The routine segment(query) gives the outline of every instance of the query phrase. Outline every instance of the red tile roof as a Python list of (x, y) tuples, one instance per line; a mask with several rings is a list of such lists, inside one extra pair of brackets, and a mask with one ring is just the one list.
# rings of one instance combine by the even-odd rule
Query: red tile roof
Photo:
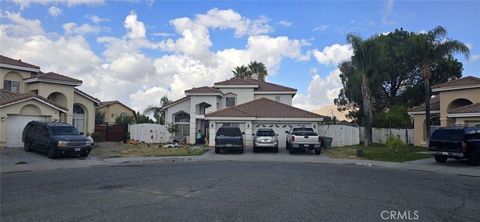
[(256, 85), (256, 84), (251, 82), (246, 79), (244, 79), (233, 77), (233, 78), (223, 81), (214, 83), (214, 85)]
[(245, 79), (235, 78), (236, 77), (220, 82), (215, 83), (214, 85), (255, 85), (259, 86), (254, 90), (257, 91), (297, 91), (296, 89), (284, 86), (255, 79)]
[(205, 86), (203, 87), (193, 88), (185, 91), (186, 94), (193, 93), (218, 93), (222, 94), (223, 93), (219, 90), (215, 88), (207, 86)]
[(480, 115), (480, 103), (475, 103), (477, 104), (472, 104), (456, 108), (449, 111), (447, 112), (450, 114), (470, 113), (479, 113)]
[(445, 88), (463, 87), (468, 86), (474, 86), (476, 85), (480, 87), (480, 78), (471, 76), (467, 76), (457, 79), (453, 80), (443, 83), (432, 86), (432, 89)]
[(34, 75), (33, 75), (29, 78), (26, 79), (34, 79), (36, 78), (40, 80), (49, 80), (67, 82), (77, 84), (82, 84), (82, 81), (77, 79), (72, 78), (67, 76), (52, 72), (47, 72), (49, 73), (42, 73)]
[(325, 117), (314, 113), (288, 105), (264, 98), (259, 99), (255, 100), (232, 107), (227, 108), (210, 113), (209, 113), (204, 116), (209, 117), (246, 117), (269, 118), (321, 118)]
[(40, 67), (35, 65), (34, 65), (24, 62), (23, 61), (19, 59), (15, 59), (1, 55), (0, 56), (0, 64), (4, 64), (23, 67), (29, 68), (36, 69), (38, 69), (39, 71)]
[[(440, 111), (440, 97), (438, 96), (434, 96), (436, 97), (431, 98), (430, 103), (430, 110), (433, 111)], [(421, 105), (408, 109), (408, 112), (425, 112), (425, 103), (422, 103)]]
[(63, 110), (68, 110), (68, 109), (62, 106), (56, 104), (51, 101), (47, 100), (47, 99), (32, 92), (25, 93), (19, 94), (7, 91), (8, 90), (0, 89), (0, 106), (9, 104), (23, 100), (32, 98), (36, 98), (57, 108)]
[(187, 97), (183, 97), (177, 100), (170, 102), (169, 103), (169, 104), (162, 108), (164, 109), (174, 105), (178, 104), (182, 102), (190, 99), (190, 97), (186, 96)]

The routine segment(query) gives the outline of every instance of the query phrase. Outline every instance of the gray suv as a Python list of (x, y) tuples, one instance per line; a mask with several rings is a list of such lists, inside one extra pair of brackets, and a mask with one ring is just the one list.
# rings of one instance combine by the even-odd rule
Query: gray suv
[(272, 130), (274, 129), (258, 129), (256, 133), (257, 134), (253, 134), (254, 138), (253, 140), (254, 144), (253, 148), (253, 152), (257, 152), (262, 148), (269, 148), (273, 150), (273, 152), (278, 153), (278, 135)]

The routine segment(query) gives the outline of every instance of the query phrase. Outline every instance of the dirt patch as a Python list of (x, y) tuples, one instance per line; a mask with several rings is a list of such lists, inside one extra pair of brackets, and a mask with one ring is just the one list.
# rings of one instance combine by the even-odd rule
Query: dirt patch
[(200, 147), (187, 145), (176, 148), (166, 148), (159, 144), (127, 144), (120, 142), (104, 142), (100, 143), (96, 143), (94, 148), (91, 153), (91, 155), (104, 159), (106, 158), (127, 157), (149, 157), (172, 156), (196, 156), (201, 155), (207, 151), (208, 151), (208, 147)]

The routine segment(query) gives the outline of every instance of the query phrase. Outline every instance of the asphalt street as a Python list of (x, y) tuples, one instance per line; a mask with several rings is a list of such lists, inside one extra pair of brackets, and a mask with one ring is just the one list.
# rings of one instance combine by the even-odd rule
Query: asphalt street
[(1, 221), (186, 221), (397, 221), (399, 215), (408, 215), (412, 221), (477, 221), (480, 216), (480, 178), (439, 174), (408, 170), (399, 170), (350, 165), (336, 165), (313, 163), (290, 163), (217, 161), (219, 162), (156, 163), (122, 166), (107, 166), (5, 174), (1, 174)]

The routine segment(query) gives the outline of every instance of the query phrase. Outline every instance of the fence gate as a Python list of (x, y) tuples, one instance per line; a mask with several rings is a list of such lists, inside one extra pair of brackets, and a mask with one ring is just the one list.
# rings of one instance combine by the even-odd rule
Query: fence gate
[(127, 131), (128, 133), (127, 125), (122, 124), (104, 123), (105, 124), (96, 125), (95, 128), (95, 133), (100, 141), (123, 141), (127, 139)]

